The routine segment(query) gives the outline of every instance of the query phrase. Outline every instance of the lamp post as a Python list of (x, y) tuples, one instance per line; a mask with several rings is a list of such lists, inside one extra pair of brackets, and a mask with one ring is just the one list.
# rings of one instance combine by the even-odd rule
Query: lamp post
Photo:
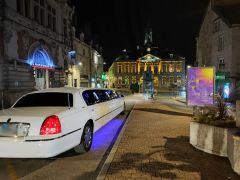
[(103, 72), (102, 72), (105, 76), (105, 80), (101, 80), (103, 81), (103, 87), (107, 87), (108, 86), (108, 82), (106, 76), (106, 74), (104, 72), (104, 67), (106, 64), (105, 60), (104, 62), (103, 60)]

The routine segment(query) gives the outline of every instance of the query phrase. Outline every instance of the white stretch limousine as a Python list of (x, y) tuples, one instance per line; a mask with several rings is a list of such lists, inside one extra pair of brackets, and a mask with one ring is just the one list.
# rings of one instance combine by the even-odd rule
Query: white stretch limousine
[(92, 144), (93, 134), (96, 131), (120, 113), (124, 111), (124, 98), (112, 90), (108, 89), (71, 88), (54, 88), (33, 92), (22, 96), (11, 108), (0, 111), (0, 157), (21, 158), (45, 158), (55, 156), (73, 148), (77, 153), (82, 153), (90, 150)]

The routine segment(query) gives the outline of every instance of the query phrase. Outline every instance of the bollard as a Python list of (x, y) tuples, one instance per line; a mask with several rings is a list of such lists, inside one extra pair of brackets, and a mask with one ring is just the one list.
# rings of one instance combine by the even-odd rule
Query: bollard
[(240, 100), (237, 100), (236, 103), (236, 126), (239, 127), (240, 127)]

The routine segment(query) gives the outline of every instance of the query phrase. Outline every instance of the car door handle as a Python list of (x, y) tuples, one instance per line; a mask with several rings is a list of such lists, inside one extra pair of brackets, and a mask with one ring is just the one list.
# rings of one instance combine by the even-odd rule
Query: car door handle
[(91, 110), (94, 111), (94, 109)]

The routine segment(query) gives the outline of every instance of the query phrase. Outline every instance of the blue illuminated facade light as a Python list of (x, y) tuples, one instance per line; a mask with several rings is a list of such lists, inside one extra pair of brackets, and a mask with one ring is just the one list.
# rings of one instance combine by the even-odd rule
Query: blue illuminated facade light
[(52, 58), (49, 56), (46, 50), (41, 48), (37, 48), (28, 58), (27, 63), (28, 64), (33, 67), (38, 68), (49, 69), (53, 69), (57, 66), (55, 65), (54, 64)]

